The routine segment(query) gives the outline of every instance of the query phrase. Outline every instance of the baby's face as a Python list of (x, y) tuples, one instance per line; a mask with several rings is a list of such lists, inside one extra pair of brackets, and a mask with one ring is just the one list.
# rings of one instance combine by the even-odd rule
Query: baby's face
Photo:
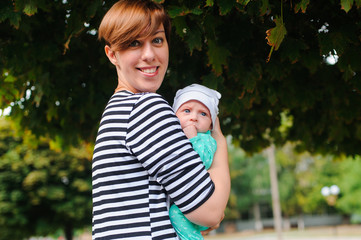
[(211, 115), (209, 110), (205, 105), (198, 101), (194, 100), (190, 100), (179, 107), (176, 113), (176, 115), (179, 119), (181, 124), (182, 129), (191, 125), (195, 126), (197, 132), (202, 132), (202, 133), (206, 132), (211, 129), (212, 123)]

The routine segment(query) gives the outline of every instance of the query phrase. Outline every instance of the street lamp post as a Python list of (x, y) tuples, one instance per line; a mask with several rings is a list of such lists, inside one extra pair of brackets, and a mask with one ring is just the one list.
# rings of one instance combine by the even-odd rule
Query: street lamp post
[[(329, 187), (328, 186), (324, 186), (321, 190), (321, 193), (325, 198), (328, 205), (333, 207), (334, 206), (335, 206), (338, 195), (340, 193), (340, 189), (337, 185), (333, 185)], [(334, 235), (338, 235), (337, 232), (337, 224), (335, 225), (334, 226)]]
[(337, 203), (336, 202), (338, 195), (340, 192), (340, 190), (338, 186), (337, 185), (333, 185), (329, 187), (328, 186), (324, 186), (321, 190), (321, 193), (325, 198), (328, 204), (328, 205), (333, 206)]

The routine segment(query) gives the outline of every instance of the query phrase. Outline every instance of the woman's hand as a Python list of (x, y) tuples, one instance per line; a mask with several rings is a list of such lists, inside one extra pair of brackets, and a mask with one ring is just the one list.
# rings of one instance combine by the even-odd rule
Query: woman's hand
[(217, 117), (215, 122), (215, 126), (213, 128), (212, 132), (212, 136), (217, 142), (218, 144), (218, 141), (225, 140), (225, 137), (224, 137), (222, 132), (220, 126), (219, 118)]
[(201, 231), (202, 236), (204, 236), (208, 234), (212, 231), (219, 228), (220, 224), (224, 218), (225, 214), (224, 216), (224, 213), (219, 223), (216, 225), (207, 229), (208, 230)]

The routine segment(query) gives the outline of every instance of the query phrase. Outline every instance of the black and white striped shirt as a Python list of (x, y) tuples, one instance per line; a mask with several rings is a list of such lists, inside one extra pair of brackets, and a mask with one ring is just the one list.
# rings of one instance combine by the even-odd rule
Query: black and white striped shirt
[(184, 213), (188, 213), (196, 209), (210, 197), (214, 190), (214, 186), (198, 155), (182, 131), (178, 120), (169, 104), (159, 95), (154, 93), (134, 94), (126, 91), (122, 91), (114, 94), (108, 103), (101, 120), (95, 145), (93, 157), (92, 177), (93, 185), (93, 239), (137, 239), (141, 240), (154, 239), (178, 239), (170, 222), (168, 212), (168, 204), (169, 196)]

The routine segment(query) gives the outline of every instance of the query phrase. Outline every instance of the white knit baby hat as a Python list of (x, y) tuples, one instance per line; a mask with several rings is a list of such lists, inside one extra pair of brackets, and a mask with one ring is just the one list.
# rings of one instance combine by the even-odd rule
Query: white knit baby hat
[(216, 118), (219, 112), (218, 105), (220, 97), (221, 99), (221, 94), (217, 91), (209, 88), (202, 85), (197, 84), (193, 84), (177, 91), (174, 99), (173, 108), (174, 112), (177, 112), (178, 108), (184, 103), (190, 100), (196, 100), (202, 103), (209, 109), (211, 116), (213, 129), (215, 125)]

